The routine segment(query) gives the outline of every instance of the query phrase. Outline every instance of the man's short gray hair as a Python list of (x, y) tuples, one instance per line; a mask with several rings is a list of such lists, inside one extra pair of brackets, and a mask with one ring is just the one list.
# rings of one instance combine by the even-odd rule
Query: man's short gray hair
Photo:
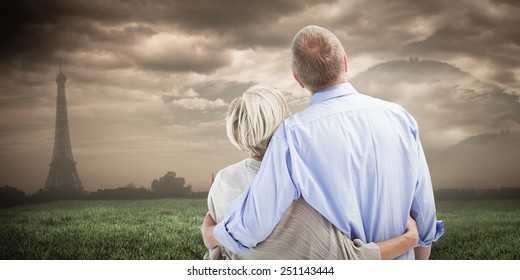
[(231, 103), (228, 110), (226, 121), (227, 135), (232, 144), (239, 149), (246, 152), (255, 157), (263, 157), (272, 135), (283, 120), (290, 115), (290, 110), (281, 92), (269, 86), (259, 85), (248, 88), (242, 96), (234, 99)]
[(293, 40), (291, 49), (292, 57), (292, 68), (294, 74), (307, 89), (314, 93), (340, 80), (344, 81), (345, 66), (344, 61), (345, 51), (340, 41), (333, 33), (326, 29), (318, 26), (307, 26), (300, 30), (295, 36)]

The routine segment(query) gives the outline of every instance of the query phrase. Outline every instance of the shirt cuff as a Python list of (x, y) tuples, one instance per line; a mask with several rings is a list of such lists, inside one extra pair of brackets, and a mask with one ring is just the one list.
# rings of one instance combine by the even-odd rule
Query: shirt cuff
[(437, 220), (436, 223), (436, 229), (433, 237), (432, 240), (427, 240), (425, 241), (419, 240), (417, 247), (426, 247), (431, 246), (432, 242), (434, 242), (438, 240), (444, 233), (444, 221), (442, 220)]
[(444, 221), (442, 220), (437, 220), (436, 223), (436, 232), (433, 240), (434, 242), (438, 240), (444, 233)]
[(251, 249), (249, 248), (244, 246), (239, 242), (232, 237), (228, 232), (224, 222), (221, 222), (216, 225), (214, 229), (214, 237), (225, 247), (231, 251), (235, 254), (245, 253), (249, 251)]

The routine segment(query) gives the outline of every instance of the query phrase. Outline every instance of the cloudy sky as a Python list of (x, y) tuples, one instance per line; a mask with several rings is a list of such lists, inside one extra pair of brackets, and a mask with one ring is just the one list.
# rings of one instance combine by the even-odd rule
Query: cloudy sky
[(192, 0), (188, 1), (100, 0), (81, 1), (51, 0), (2, 2), (0, 22), (0, 185), (12, 185), (31, 193), (44, 185), (52, 155), (55, 119), (56, 87), (55, 79), (61, 57), (67, 81), (66, 87), (72, 148), (79, 175), (86, 190), (123, 186), (130, 182), (149, 187), (152, 180), (172, 170), (193, 184), (195, 190), (209, 189), (211, 174), (246, 156), (230, 145), (225, 135), (224, 116), (229, 102), (254, 83), (270, 84), (282, 90), (295, 113), (306, 106), (309, 96), (291, 77), (288, 49), (293, 36), (302, 27), (312, 24), (323, 26), (334, 32), (344, 44), (349, 60), (349, 79), (360, 92), (401, 104), (416, 117), (421, 129), (421, 136), (427, 155), (435, 188), (454, 187), (491, 187), (520, 186), (520, 28), (520, 3), (514, 0), (428, 1), (399, 0), (389, 1), (296, 1)]

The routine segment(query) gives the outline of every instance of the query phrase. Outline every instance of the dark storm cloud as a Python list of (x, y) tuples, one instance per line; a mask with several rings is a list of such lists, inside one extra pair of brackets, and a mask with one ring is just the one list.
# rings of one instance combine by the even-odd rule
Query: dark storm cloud
[[(482, 61), (487, 61), (511, 69), (520, 65), (520, 59), (518, 56), (520, 45), (520, 30), (514, 26), (520, 26), (520, 19), (517, 18), (501, 17), (505, 15), (495, 15), (483, 13), (481, 14), (469, 14), (461, 19), (444, 27), (425, 39), (417, 42), (412, 43), (405, 47), (404, 52), (409, 53), (422, 55), (426, 54), (433, 56), (451, 57), (464, 55), (478, 58)], [(520, 9), (515, 12), (520, 14)]]
[[(520, 43), (520, 32), (517, 27), (520, 20), (517, 16), (520, 8), (520, 3), (511, 1), (511, 5), (491, 4), (487, 1), (419, 1), (407, 0), (389, 1), (380, 0), (376, 1), (359, 1), (347, 6), (338, 14), (329, 19), (329, 23), (336, 32), (343, 35), (347, 45), (350, 40), (362, 39), (369, 42), (364, 44), (374, 50), (382, 50), (386, 48), (401, 47), (410, 43), (415, 44), (421, 41), (417, 37), (427, 38), (434, 36), (431, 41), (430, 50), (435, 51), (443, 51), (437, 48), (443, 43), (450, 44), (449, 39), (454, 39), (457, 43), (471, 38), (480, 42), (482, 46), (469, 44), (470, 42), (461, 45), (453, 44), (453, 50), (462, 51), (469, 47), (473, 49), (482, 47), (486, 49), (494, 44), (502, 45), (512, 43), (516, 45)], [(384, 41), (391, 44), (383, 44), (377, 47), (377, 43)], [(434, 35), (438, 33), (447, 33), (443, 36)]]
[[(309, 0), (300, 1), (286, 0), (279, 1), (277, 0), (253, 1), (231, 0), (217, 1), (194, 0), (196, 1), (176, 1), (171, 5), (170, 10), (173, 16), (177, 17), (179, 23), (188, 28), (197, 30), (211, 28), (224, 31), (235, 30), (243, 28), (256, 28), (261, 29), (263, 25), (277, 20), (282, 17), (290, 16), (298, 13), (304, 10), (310, 6), (317, 5), (315, 1)], [(321, 2), (330, 3), (338, 2), (329, 0)]]
[[(312, 19), (298, 18), (299, 14), (320, 5), (337, 3), (337, 0), (316, 1), (308, 0), (298, 1), (288, 0), (246, 1), (236, 0), (214, 1), (198, 0), (194, 1), (175, 1), (170, 8), (173, 23), (190, 32), (196, 32), (207, 31), (215, 33), (227, 39), (230, 47), (239, 48), (253, 48), (261, 46), (288, 48), (293, 36), (300, 28), (309, 23)], [(292, 20), (281, 22), (280, 21), (291, 17)]]
[(480, 64), (493, 69), (491, 78), (501, 83), (508, 84), (514, 87), (520, 86), (520, 82), (515, 75), (520, 66), (520, 29), (516, 28), (520, 25), (520, 6), (518, 2), (514, 5), (497, 4), (486, 7), (480, 2), (467, 2), (465, 6), (457, 8), (452, 17), (446, 18), (445, 25), (426, 38), (409, 44), (404, 48), (402, 53), (441, 58), (445, 60), (461, 57), (469, 57), (476, 60)]
[(331, 28), (342, 40), (348, 53), (350, 49), (354, 54), (367, 53), (395, 52), (400, 49), (403, 44), (421, 35), (421, 31), (416, 28), (422, 24), (428, 25), (433, 22), (441, 11), (445, 12), (443, 1), (418, 1), (408, 0), (390, 1), (378, 0), (376, 1), (358, 1), (345, 7), (340, 13), (329, 19)]
[[(266, 46), (287, 48), (294, 33), (304, 25), (316, 23), (327, 27), (337, 33), (344, 42), (348, 51), (354, 55), (369, 53), (383, 59), (392, 55), (418, 55), (435, 58), (457, 56), (462, 54), (485, 60), (493, 66), (505, 67), (496, 77), (504, 82), (519, 82), (512, 72), (519, 65), (518, 54), (520, 31), (515, 27), (519, 25), (519, 4), (513, 1), (413, 1), (409, 0), (341, 2), (335, 12), (318, 9), (326, 5), (312, 1), (241, 1), (237, 0), (217, 1), (87, 1), (56, 1), (17, 1), (6, 5), (7, 15), (2, 18), (2, 44), (0, 55), (6, 61), (18, 61), (27, 67), (40, 61), (56, 60), (59, 52), (70, 52), (80, 49), (96, 49), (130, 56), (137, 66), (153, 70), (209, 72), (230, 63), (229, 59), (222, 58), (218, 60), (214, 58), (218, 53), (207, 47), (199, 55), (181, 54), (194, 60), (186, 60), (143, 57), (124, 49), (144, 37), (173, 30), (197, 36), (211, 36), (227, 43), (219, 46), (220, 51), (231, 48), (251, 48)], [(337, 1), (329, 1), (325, 4), (333, 4)], [(207, 44), (214, 43), (212, 38)]]
[[(118, 56), (124, 61), (124, 56), (128, 57), (127, 62), (120, 65), (114, 62), (114, 67), (127, 65), (129, 59), (137, 66), (152, 70), (169, 71), (193, 71), (202, 73), (209, 72), (229, 64), (230, 60), (226, 49), (239, 47), (244, 48), (255, 47), (263, 44), (268, 45), (287, 44), (286, 35), (279, 32), (280, 28), (272, 29), (266, 28), (281, 18), (296, 14), (315, 4), (311, 1), (241, 1), (237, 0), (215, 1), (95, 1), (27, 1), (11, 1), (3, 6), (6, 13), (1, 20), (1, 39), (0, 56), (6, 65), (2, 68), (7, 71), (13, 67), (20, 69), (45, 71), (39, 63), (56, 63), (58, 57), (84, 50), (91, 52), (106, 53)], [(164, 55), (152, 56), (133, 52), (131, 47), (144, 38), (163, 32), (173, 32), (212, 38), (202, 44), (202, 49), (196, 49), (190, 45), (171, 54), (171, 58)], [(226, 47), (214, 39), (218, 37), (229, 42)], [(103, 63), (99, 62), (97, 66), (103, 68)]]

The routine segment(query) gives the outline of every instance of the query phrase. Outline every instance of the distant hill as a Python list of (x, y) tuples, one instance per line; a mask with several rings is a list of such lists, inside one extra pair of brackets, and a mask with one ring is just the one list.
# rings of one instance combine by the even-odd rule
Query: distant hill
[(374, 66), (354, 77), (351, 81), (354, 85), (363, 87), (368, 84), (378, 82), (376, 83), (384, 82), (390, 84), (405, 81), (413, 83), (415, 82), (420, 83), (432, 83), (455, 79), (468, 78), (472, 77), (458, 68), (447, 63), (433, 60), (420, 60), (417, 58), (411, 58), (408, 60), (397, 60), (385, 62)]

